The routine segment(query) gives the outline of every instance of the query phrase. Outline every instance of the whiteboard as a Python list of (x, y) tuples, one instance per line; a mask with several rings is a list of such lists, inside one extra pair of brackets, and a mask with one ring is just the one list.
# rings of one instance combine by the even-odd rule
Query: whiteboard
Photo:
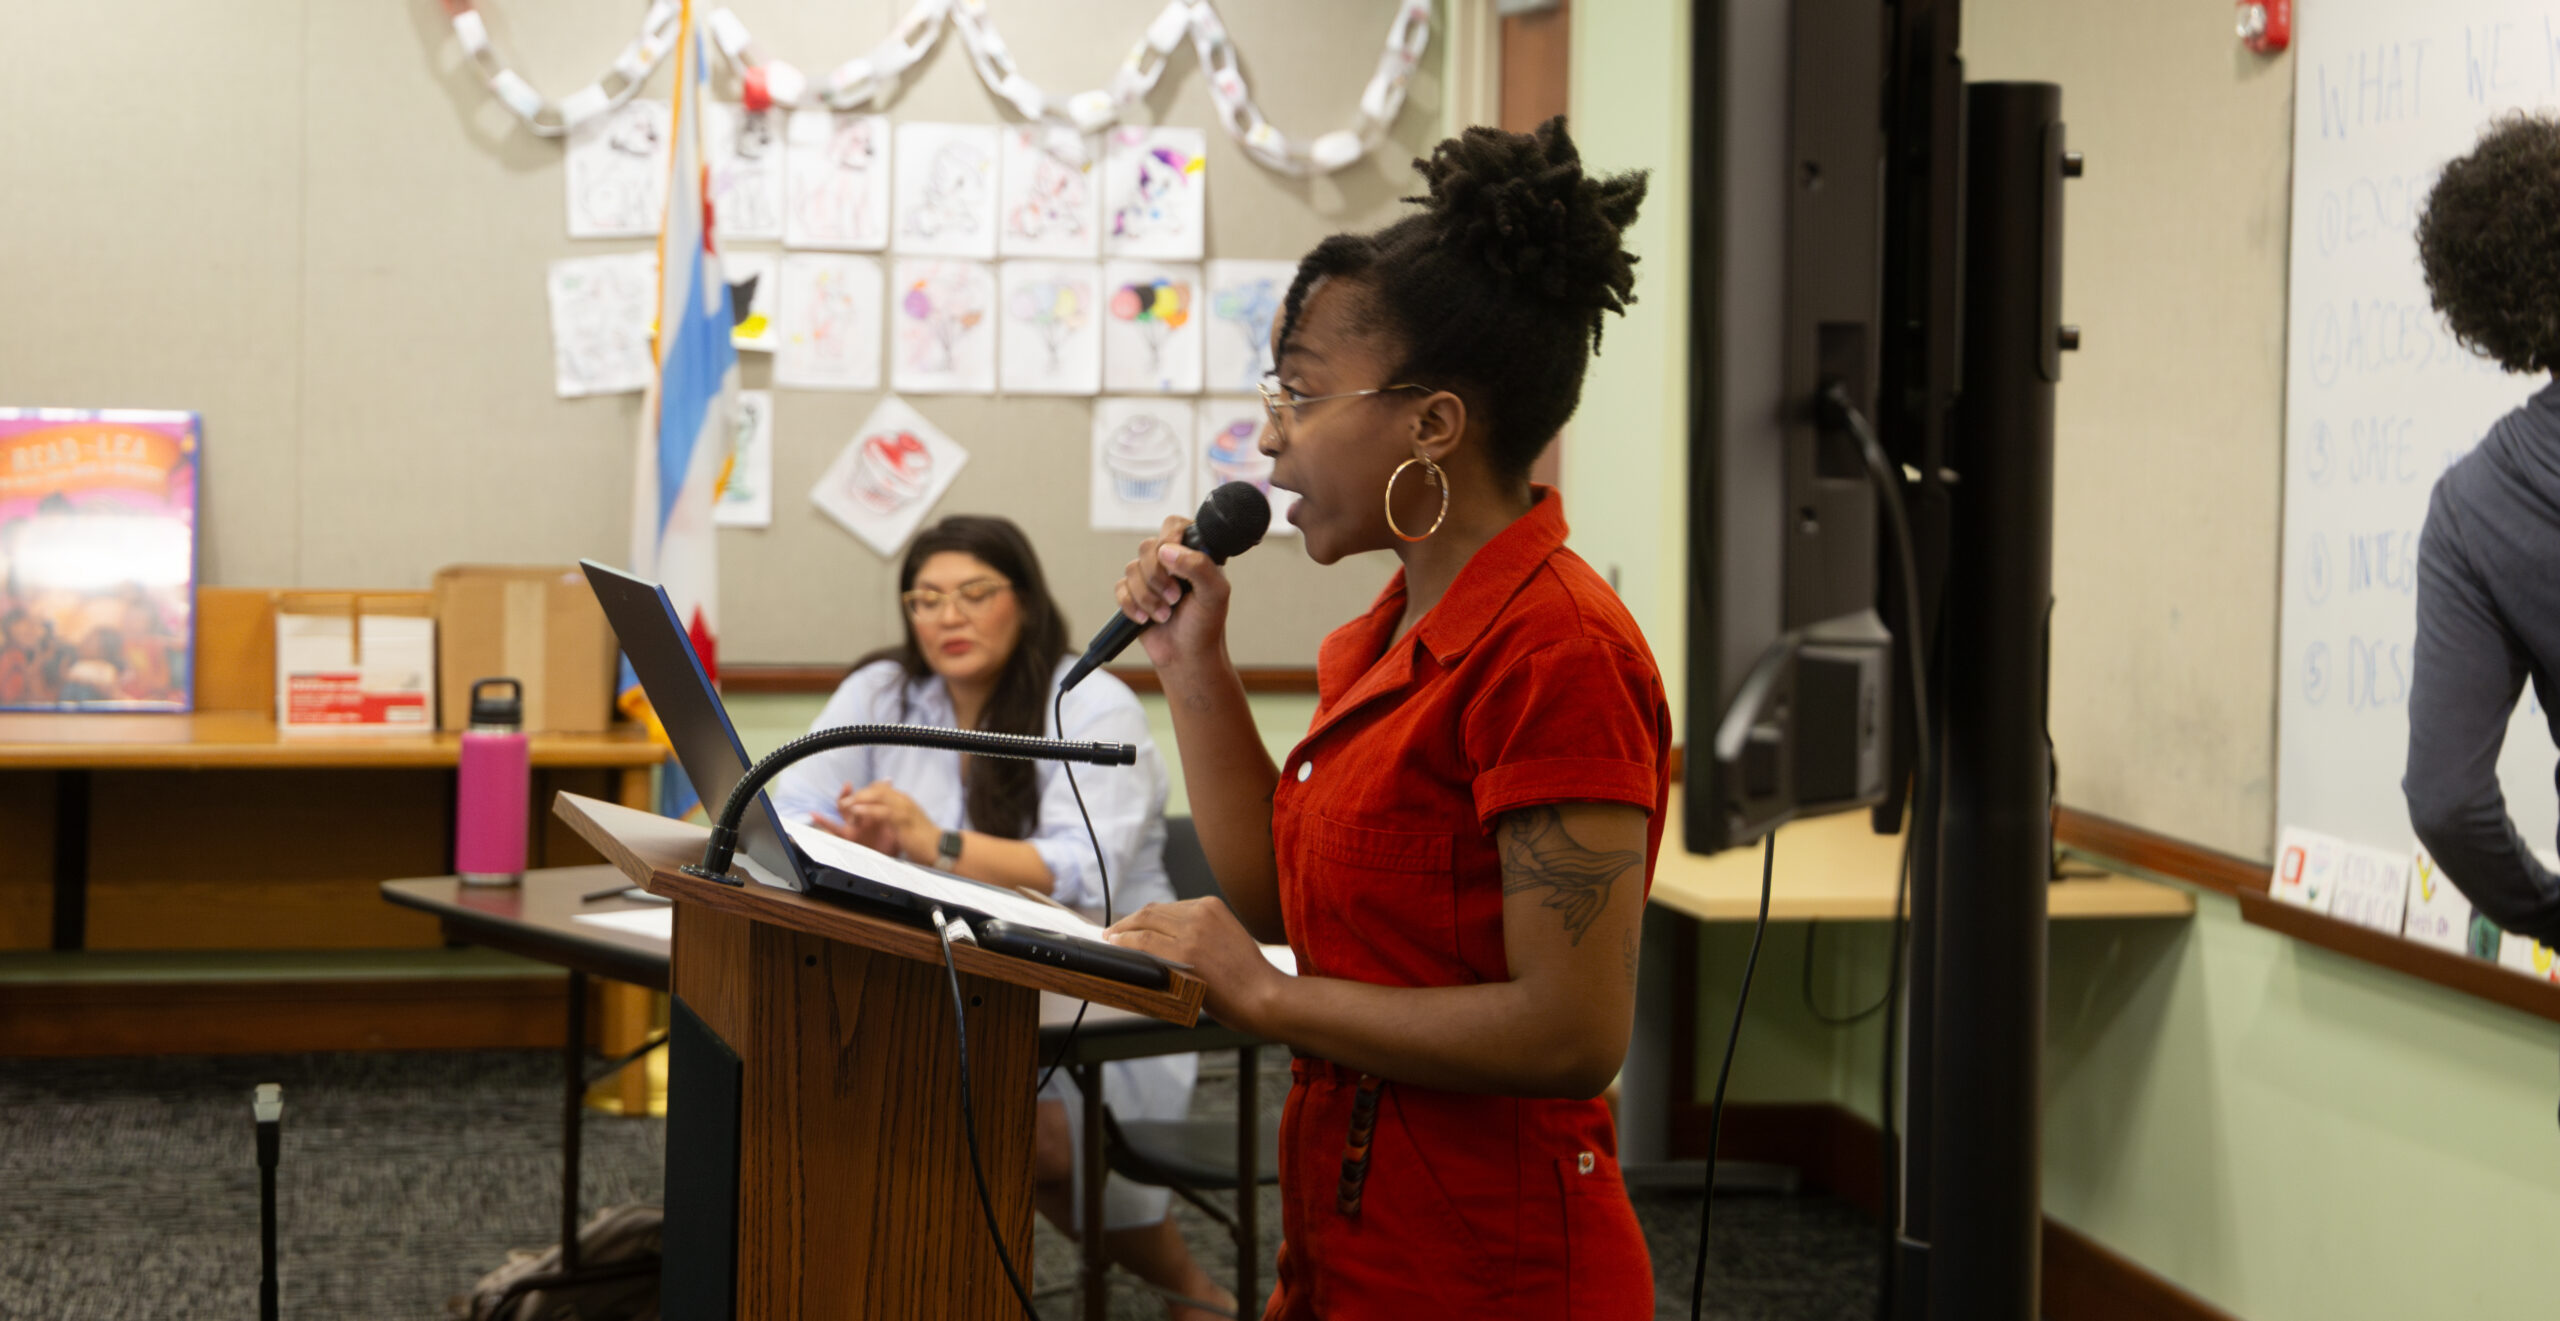
[[(2512, 376), (2460, 347), (2429, 303), (2413, 242), (2414, 218), (2443, 163), (2471, 148), (2482, 125), (2503, 110), (2560, 104), (2560, 16), (2551, 5), (2494, 0), (2417, 4), (2404, 0), (2327, 0), (2304, 9), (2297, 29), (2280, 657), (2278, 826), (2306, 826), (2367, 845), (2406, 848), (2415, 843), (2400, 785), (2405, 763), (2417, 545), (2433, 483), (2499, 417), (2522, 403), (2543, 378)], [(2528, 842), (2550, 844), (2560, 812), (2553, 790), (2554, 747), (2529, 690), (2510, 726), (2499, 767), (2511, 814)]]

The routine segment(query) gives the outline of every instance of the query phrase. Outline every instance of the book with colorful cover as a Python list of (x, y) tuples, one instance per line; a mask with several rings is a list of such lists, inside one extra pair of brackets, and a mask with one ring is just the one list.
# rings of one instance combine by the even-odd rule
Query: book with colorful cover
[(0, 408), (0, 710), (182, 712), (191, 709), (193, 602), (201, 422), (194, 412)]

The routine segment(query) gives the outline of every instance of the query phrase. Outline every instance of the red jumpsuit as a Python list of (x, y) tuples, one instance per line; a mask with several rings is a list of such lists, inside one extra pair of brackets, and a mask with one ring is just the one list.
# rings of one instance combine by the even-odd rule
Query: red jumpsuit
[[(1406, 604), (1400, 573), (1367, 614), (1333, 632), (1319, 654), (1320, 702), (1309, 732), (1283, 765), (1273, 810), (1279, 893), (1290, 942), (1303, 973), (1414, 988), (1507, 980), (1496, 818), (1513, 810), (1574, 800), (1630, 804), (1651, 813), (1645, 884), (1660, 840), (1669, 777), (1670, 719), (1657, 668), (1636, 625), (1607, 584), (1567, 548), (1561, 498), (1540, 486), (1531, 510), (1473, 556), (1443, 600), (1390, 646)], [(1336, 1209), (1358, 1073), (1325, 1060), (1299, 1058), (1279, 1131), (1284, 1240), (1267, 1318), (1650, 1318), (1654, 1306), (1650, 1261), (1614, 1161), (1614, 1127), (1604, 1102), (1459, 1094), (1388, 1081), (1379, 1088), (1367, 1172), (1356, 1216)]]

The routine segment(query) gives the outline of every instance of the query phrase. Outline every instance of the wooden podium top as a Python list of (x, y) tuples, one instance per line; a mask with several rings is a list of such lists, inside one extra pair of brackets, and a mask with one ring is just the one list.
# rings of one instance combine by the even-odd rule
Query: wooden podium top
[[(934, 965), (942, 962), (941, 942), (933, 933), (791, 891), (753, 883), (733, 886), (684, 874), (678, 868), (699, 860), (710, 833), (705, 827), (565, 792), (556, 799), (555, 812), (625, 875), (654, 894)], [(1187, 1026), (1197, 1022), (1206, 986), (1198, 977), (1176, 968), (1167, 990), (1152, 990), (985, 951), (971, 942), (953, 946), (953, 961), (961, 972), (1092, 1002)]]

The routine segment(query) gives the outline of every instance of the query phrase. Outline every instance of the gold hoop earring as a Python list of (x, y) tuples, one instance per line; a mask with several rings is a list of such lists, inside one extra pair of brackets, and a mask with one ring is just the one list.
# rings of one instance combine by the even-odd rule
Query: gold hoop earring
[[(1450, 490), (1444, 471), (1427, 456), (1417, 455), (1399, 464), (1391, 475), (1385, 494), (1385, 513), (1390, 529), (1400, 540), (1410, 543), (1422, 541), (1437, 531), (1445, 521), (1450, 505)], [(1439, 511), (1428, 529), (1419, 535), (1405, 533), (1397, 523), (1393, 510), (1394, 492), (1403, 472), (1416, 464), (1424, 465), (1427, 480), (1440, 491)]]

